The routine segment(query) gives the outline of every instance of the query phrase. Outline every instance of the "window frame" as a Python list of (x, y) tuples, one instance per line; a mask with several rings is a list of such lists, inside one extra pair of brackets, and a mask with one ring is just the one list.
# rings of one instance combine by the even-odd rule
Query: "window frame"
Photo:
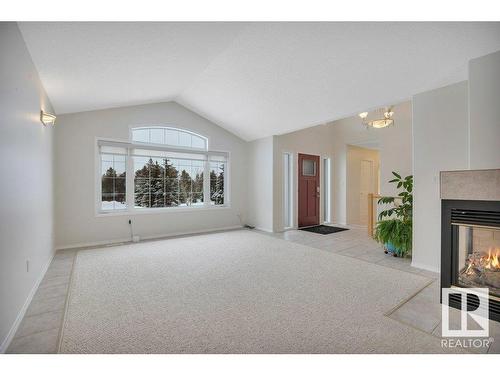
[(145, 142), (133, 141), (133, 130), (157, 128), (175, 130), (181, 132), (187, 133), (204, 139), (206, 143), (205, 151), (210, 150), (209, 144), (210, 139), (208, 137), (190, 130), (174, 126), (166, 125), (154, 124), (156, 125), (129, 125), (129, 129), (128, 134), (130, 143), (143, 145), (162, 146), (172, 148), (192, 151), (196, 150), (200, 151), (204, 149), (199, 148), (195, 148), (184, 146), (179, 146), (169, 145), (165, 143), (163, 144)]
[[(102, 155), (112, 155), (114, 156), (119, 154), (107, 153), (100, 153), (97, 147), (98, 153), (97, 158), (97, 162), (96, 166), (99, 178), (99, 193), (98, 197), (99, 201), (99, 209), (104, 212), (122, 212), (126, 210), (126, 208), (112, 209), (106, 210), (102, 209), (102, 178), (103, 174), (102, 167)], [(128, 170), (127, 155), (121, 155), (124, 157), (125, 169), (125, 206), (127, 203), (127, 183), (128, 175), (129, 171)]]
[[(175, 147), (165, 145), (131, 141), (100, 137), (95, 137), (94, 146), (94, 160), (95, 182), (94, 197), (95, 207), (95, 217), (102, 217), (136, 215), (160, 213), (171, 213), (212, 210), (223, 210), (231, 208), (231, 152), (222, 150), (211, 150), (208, 148), (209, 142), (209, 138), (199, 134), (179, 128), (175, 128), (179, 130), (188, 132), (205, 138), (207, 142), (207, 150), (197, 148)], [(204, 169), (204, 193), (207, 188), (210, 192), (210, 177), (208, 172), (210, 169), (210, 155), (223, 154), (226, 156), (224, 175), (224, 204), (220, 205), (212, 205), (208, 194), (208, 201), (204, 200), (204, 204), (195, 206), (158, 207), (154, 208), (145, 207), (143, 208), (135, 208), (134, 199), (134, 169), (133, 156), (130, 151), (135, 148), (146, 149), (161, 151), (184, 153), (202, 154), (207, 156)], [(127, 207), (124, 209), (108, 210), (102, 210), (101, 152), (99, 143), (106, 142), (123, 144), (127, 148), (127, 152), (125, 156), (126, 180), (126, 199)], [(165, 128), (174, 128), (164, 125), (152, 125), (148, 126), (129, 126), (129, 136), (131, 136), (133, 128), (143, 127), (151, 128), (155, 126)]]
[[(289, 151), (283, 151), (282, 154), (282, 191), (283, 203), (282, 212), (283, 230), (288, 230), (294, 228), (294, 198), (295, 200), (294, 191), (294, 153)], [(285, 154), (287, 157), (287, 165), (285, 165)]]
[(328, 156), (322, 156), (323, 178), (323, 224), (331, 224), (333, 220), (332, 219), (332, 208), (333, 187), (332, 180), (333, 172), (332, 174), (333, 168), (332, 157)]

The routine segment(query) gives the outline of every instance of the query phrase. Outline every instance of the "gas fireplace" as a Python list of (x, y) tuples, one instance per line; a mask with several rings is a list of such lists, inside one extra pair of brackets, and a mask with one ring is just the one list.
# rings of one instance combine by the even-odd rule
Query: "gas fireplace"
[[(500, 202), (494, 201), (452, 200), (442, 200), (442, 238), (441, 283), (442, 287), (481, 288), (489, 288), (490, 319), (500, 321)], [(460, 300), (449, 302), (454, 307), (460, 308)]]

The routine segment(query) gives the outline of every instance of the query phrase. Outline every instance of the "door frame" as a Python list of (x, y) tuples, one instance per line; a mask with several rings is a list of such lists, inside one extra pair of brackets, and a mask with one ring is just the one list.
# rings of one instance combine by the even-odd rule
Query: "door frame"
[[(320, 203), (321, 207), (320, 212), (320, 222), (323, 224), (333, 224), (333, 212), (332, 208), (333, 198), (333, 186), (332, 181), (334, 173), (333, 172), (333, 157), (329, 155), (323, 155), (320, 160), (322, 169), (323, 171), (320, 180), (320, 190), (321, 194), (320, 199)], [(328, 159), (328, 169), (327, 171), (325, 163)], [(327, 212), (329, 216), (329, 220), (327, 222)], [(326, 201), (328, 197), (328, 202)]]
[(375, 170), (376, 168), (375, 161), (371, 159), (367, 159), (363, 158), (360, 165), (360, 184), (359, 188), (360, 196), (359, 222), (363, 226), (367, 226), (369, 220), (368, 218), (369, 212), (367, 209), (367, 222), (366, 224), (362, 222), (362, 215), (361, 215), (363, 208), (361, 207), (367, 207), (367, 196), (366, 199), (361, 199), (361, 194), (362, 194), (361, 190), (362, 176), (362, 166), (363, 162), (369, 162), (371, 167), (370, 170), (369, 193), (368, 191), (367, 195), (373, 192), (376, 180), (375, 176), (376, 172)]
[[(312, 226), (316, 226), (321, 224), (321, 170), (322, 169), (321, 165), (323, 159), (321, 155), (309, 154), (298, 152), (297, 155), (297, 228), (303, 228)], [(300, 218), (300, 198), (301, 200), (300, 191), (300, 181), (302, 174), (302, 164), (303, 156), (310, 157), (314, 157), (316, 162), (316, 175), (313, 177), (317, 180), (316, 189), (316, 210), (318, 218), (316, 224), (305, 225), (301, 225)]]

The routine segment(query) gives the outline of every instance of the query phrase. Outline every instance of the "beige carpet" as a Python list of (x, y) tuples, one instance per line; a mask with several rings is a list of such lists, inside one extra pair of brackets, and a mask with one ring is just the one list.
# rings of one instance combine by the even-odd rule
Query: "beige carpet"
[(442, 352), (439, 339), (388, 318), (385, 313), (428, 283), (427, 278), (307, 247), (253, 232), (243, 230), (143, 243), (110, 248), (80, 251), (76, 257), (59, 350), (63, 353), (373, 353)]

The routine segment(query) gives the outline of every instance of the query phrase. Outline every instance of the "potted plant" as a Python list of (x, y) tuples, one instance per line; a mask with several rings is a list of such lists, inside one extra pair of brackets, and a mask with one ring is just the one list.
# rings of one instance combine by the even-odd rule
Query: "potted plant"
[(395, 205), (391, 208), (383, 211), (379, 214), (375, 232), (375, 238), (378, 242), (383, 244), (387, 252), (391, 253), (395, 256), (405, 257), (411, 255), (412, 247), (412, 219), (413, 197), (412, 193), (413, 187), (413, 176), (407, 176), (403, 178), (397, 172), (392, 172), (395, 178), (388, 182), (397, 184), (397, 189), (402, 189), (397, 197), (383, 197), (378, 200), (378, 204), (390, 204)]

